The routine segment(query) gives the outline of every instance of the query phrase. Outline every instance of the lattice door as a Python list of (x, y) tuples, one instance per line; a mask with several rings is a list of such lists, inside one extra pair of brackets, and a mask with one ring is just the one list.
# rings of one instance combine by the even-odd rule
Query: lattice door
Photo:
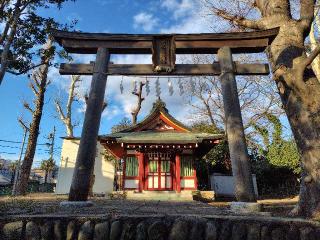
[(171, 153), (161, 152), (151, 152), (147, 153), (148, 168), (147, 181), (148, 186), (148, 190), (172, 190), (172, 185), (173, 176), (172, 178), (173, 166), (172, 155)]

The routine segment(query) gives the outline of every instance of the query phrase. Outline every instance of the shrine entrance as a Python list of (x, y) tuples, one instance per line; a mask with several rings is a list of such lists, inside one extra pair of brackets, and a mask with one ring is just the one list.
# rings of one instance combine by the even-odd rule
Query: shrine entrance
[[(249, 159), (245, 138), (235, 75), (269, 75), (269, 65), (257, 63), (253, 64), (234, 62), (231, 54), (248, 53), (261, 53), (267, 48), (278, 33), (278, 29), (248, 32), (191, 34), (124, 34), (90, 33), (54, 31), (54, 39), (69, 53), (88, 54), (96, 54), (96, 61), (84, 64), (60, 64), (60, 74), (67, 75), (92, 75), (92, 80), (76, 163), (69, 195), (69, 201), (86, 201), (88, 197), (91, 176), (93, 171), (96, 151), (96, 146), (107, 79), (107, 75), (143, 76), (219, 76), (221, 83), (224, 106), (226, 129), (233, 174), (235, 181), (235, 194), (238, 201), (247, 202), (256, 202), (251, 174)], [(146, 186), (142, 184), (146, 181), (149, 189), (171, 189), (175, 184), (172, 180), (172, 166), (169, 161), (159, 155), (157, 160), (150, 156), (147, 181), (143, 179), (142, 170), (139, 166), (139, 190)], [(114, 64), (109, 62), (111, 54), (152, 54), (152, 64)], [(211, 64), (176, 64), (176, 54), (217, 54), (218, 61)], [(135, 153), (139, 155), (138, 162), (143, 163), (143, 151), (133, 144)], [(180, 169), (175, 169), (175, 178), (180, 181)], [(180, 166), (180, 158), (176, 156), (176, 166)], [(180, 192), (180, 184), (175, 187)], [(184, 184), (188, 182), (186, 178)]]
[(174, 164), (174, 155), (170, 152), (148, 152), (146, 155), (146, 166), (147, 178), (145, 184), (147, 184), (147, 190), (173, 190)]

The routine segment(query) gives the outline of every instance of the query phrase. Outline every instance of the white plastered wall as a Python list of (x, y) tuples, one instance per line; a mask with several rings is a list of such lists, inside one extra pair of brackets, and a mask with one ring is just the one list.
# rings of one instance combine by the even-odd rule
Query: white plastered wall
[[(64, 139), (63, 142), (60, 161), (57, 184), (55, 193), (60, 194), (66, 194), (69, 192), (73, 174), (78, 149), (80, 140), (76, 140)], [(97, 146), (97, 152), (95, 162), (94, 171), (95, 179), (93, 187), (93, 193), (108, 193), (113, 191), (114, 170), (114, 166), (113, 162), (105, 160), (103, 154), (104, 148), (98, 141)]]

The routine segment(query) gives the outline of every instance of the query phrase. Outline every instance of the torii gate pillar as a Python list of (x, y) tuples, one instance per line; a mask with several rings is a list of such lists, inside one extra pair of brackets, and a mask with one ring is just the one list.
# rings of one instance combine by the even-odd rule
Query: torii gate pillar
[(82, 131), (80, 143), (77, 155), (76, 163), (73, 175), (72, 183), (69, 194), (69, 201), (87, 201), (90, 187), (92, 183), (92, 176), (96, 152), (96, 146), (102, 111), (103, 107), (105, 90), (106, 87), (107, 77), (105, 73), (108, 67), (110, 55), (108, 49), (104, 48), (98, 48), (96, 58), (88, 101)]
[(218, 55), (221, 71), (220, 79), (221, 83), (224, 106), (226, 130), (230, 155), (235, 186), (235, 195), (237, 200), (243, 202), (255, 202), (256, 200), (253, 185), (249, 160), (249, 157), (246, 144), (243, 124), (236, 82), (234, 74), (234, 68), (231, 51), (229, 47), (223, 47), (218, 50)]

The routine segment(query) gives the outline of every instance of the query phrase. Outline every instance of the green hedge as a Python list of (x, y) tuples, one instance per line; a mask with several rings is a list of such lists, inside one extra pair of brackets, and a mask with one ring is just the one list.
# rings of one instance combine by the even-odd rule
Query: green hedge
[[(42, 192), (53, 193), (56, 184), (54, 183), (45, 183), (41, 184), (38, 182), (29, 182), (28, 184), (28, 188), (27, 192), (30, 193)], [(8, 185), (6, 185), (0, 186), (0, 196), (4, 196), (11, 195), (12, 191), (12, 184)]]

